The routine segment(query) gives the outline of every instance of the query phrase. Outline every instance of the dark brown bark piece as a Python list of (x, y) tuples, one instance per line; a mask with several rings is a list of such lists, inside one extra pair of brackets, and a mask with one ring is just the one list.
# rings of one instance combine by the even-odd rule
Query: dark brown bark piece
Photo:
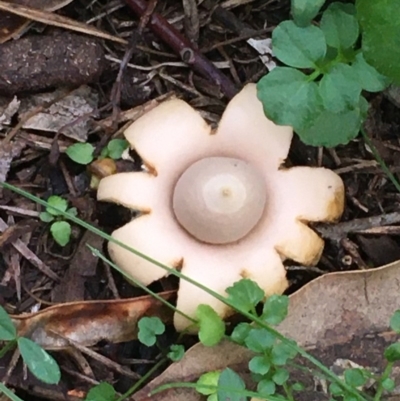
[(75, 87), (96, 81), (104, 70), (105, 64), (104, 53), (99, 40), (87, 36), (65, 32), (52, 35), (44, 35), (32, 36), (0, 45), (0, 93), (4, 95), (13, 95), (23, 92), (35, 92), (60, 86)]

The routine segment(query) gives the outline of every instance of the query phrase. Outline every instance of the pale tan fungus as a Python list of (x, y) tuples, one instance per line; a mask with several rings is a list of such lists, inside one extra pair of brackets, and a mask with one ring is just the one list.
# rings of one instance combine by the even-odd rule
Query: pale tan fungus
[[(150, 172), (118, 173), (101, 180), (97, 195), (99, 200), (113, 202), (141, 212), (140, 216), (113, 232), (113, 237), (166, 265), (173, 267), (180, 265), (182, 273), (224, 296), (225, 289), (244, 276), (257, 282), (267, 295), (283, 292), (288, 287), (283, 260), (290, 259), (307, 265), (317, 263), (323, 250), (324, 242), (306, 224), (312, 221), (336, 221), (344, 209), (344, 189), (342, 180), (333, 172), (324, 168), (296, 167), (285, 169), (280, 167), (287, 156), (293, 134), (291, 127), (277, 126), (265, 117), (254, 84), (248, 84), (229, 103), (215, 133), (197, 111), (181, 100), (166, 101), (133, 123), (125, 132), (125, 137), (142, 158)], [(146, 286), (168, 274), (165, 270), (109, 242), (110, 256), (119, 267)], [(177, 307), (187, 315), (194, 317), (197, 306), (202, 303), (209, 304), (224, 318), (231, 313), (229, 308), (186, 280), (180, 280)], [(178, 331), (184, 330), (190, 323), (179, 314), (175, 314), (174, 323)]]

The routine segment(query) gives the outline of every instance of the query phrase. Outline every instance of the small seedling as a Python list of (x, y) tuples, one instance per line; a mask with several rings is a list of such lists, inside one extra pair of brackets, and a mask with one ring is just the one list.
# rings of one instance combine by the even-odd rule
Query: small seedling
[[(86, 165), (90, 164), (94, 159), (94, 153), (95, 149), (93, 145), (88, 143), (77, 143), (72, 145), (67, 148), (66, 153), (70, 159), (79, 164)], [(123, 139), (112, 139), (107, 145), (101, 152), (99, 159), (106, 158), (110, 158), (114, 160), (117, 160), (121, 158), (123, 153), (128, 147), (128, 142)]]
[(128, 143), (126, 140), (122, 139), (112, 139), (102, 151), (100, 155), (100, 157), (105, 158), (107, 157), (113, 159), (113, 160), (117, 160), (121, 158), (123, 153), (128, 147)]
[(7, 342), (6, 346), (0, 351), (0, 358), (9, 350), (16, 346), (17, 346), (24, 362), (33, 375), (43, 382), (49, 384), (57, 384), (61, 377), (60, 369), (56, 361), (44, 350), (36, 343), (27, 338), (18, 336), (16, 328), (10, 317), (4, 308), (0, 306), (0, 340)]
[(54, 195), (49, 197), (47, 201), (48, 205), (46, 208), (46, 211), (40, 213), (39, 217), (42, 222), (48, 223), (52, 223), (50, 227), (50, 231), (55, 241), (61, 246), (65, 246), (70, 241), (71, 233), (71, 227), (70, 223), (64, 220), (63, 221), (62, 212), (65, 212), (75, 216), (77, 215), (77, 211), (75, 207), (68, 208), (68, 202), (64, 199), (58, 196)]

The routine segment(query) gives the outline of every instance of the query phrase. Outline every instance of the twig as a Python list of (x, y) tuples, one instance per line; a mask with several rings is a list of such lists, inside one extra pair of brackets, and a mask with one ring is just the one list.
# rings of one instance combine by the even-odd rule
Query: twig
[(338, 242), (347, 237), (348, 234), (353, 233), (360, 233), (375, 227), (400, 223), (400, 212), (394, 212), (377, 216), (373, 216), (365, 218), (355, 219), (334, 225), (318, 224), (313, 225), (313, 228), (324, 238)]
[[(175, 51), (182, 59), (186, 63), (191, 66), (193, 70), (204, 76), (218, 86), (223, 94), (230, 100), (238, 91), (238, 90), (230, 79), (223, 74), (205, 57), (177, 30), (171, 25), (161, 16), (157, 13), (152, 13), (148, 26), (153, 30), (153, 32), (157, 35)], [(141, 16), (147, 11), (147, 2), (144, 0), (125, 0), (126, 4), (137, 14)]]

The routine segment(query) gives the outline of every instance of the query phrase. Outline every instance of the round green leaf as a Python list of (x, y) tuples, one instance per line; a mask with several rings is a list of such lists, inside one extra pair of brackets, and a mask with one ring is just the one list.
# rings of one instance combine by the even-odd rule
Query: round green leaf
[(325, 110), (316, 115), (314, 119), (309, 126), (296, 131), (302, 141), (306, 144), (316, 146), (334, 147), (342, 144), (346, 144), (358, 135), (361, 125), (365, 118), (368, 106), (368, 104), (365, 99), (361, 97), (360, 101), (360, 105), (358, 108), (340, 113), (333, 113)]
[(185, 353), (185, 349), (183, 345), (177, 344), (172, 344), (170, 348), (170, 352), (168, 352), (167, 356), (173, 361), (175, 362), (181, 360), (183, 357)]
[(272, 347), (276, 340), (275, 336), (267, 330), (263, 328), (253, 328), (248, 335), (245, 340), (246, 347), (255, 352), (263, 353), (268, 350)]
[(300, 26), (305, 26), (310, 24), (312, 20), (318, 13), (320, 9), (325, 2), (325, 0), (291, 0), (291, 13), (296, 24)]
[(263, 290), (253, 281), (249, 279), (243, 279), (233, 284), (234, 285), (226, 289), (228, 296), (229, 301), (231, 301), (234, 306), (239, 309), (246, 312), (250, 311), (264, 298), (265, 294)]
[(335, 396), (339, 396), (343, 394), (343, 390), (339, 385), (335, 383), (331, 383), (329, 386), (329, 390), (330, 394), (334, 395)]
[(362, 369), (356, 368), (354, 369), (346, 369), (344, 372), (344, 376), (346, 383), (355, 388), (363, 385), (366, 383), (367, 379), (366, 375), (363, 373)]
[(322, 16), (320, 26), (324, 34), (325, 34), (326, 42), (329, 46), (339, 49), (347, 49), (354, 45), (359, 35), (359, 26), (355, 15), (356, 13), (355, 7), (353, 4), (338, 2), (336, 2), (329, 5), (329, 6), (324, 12)]
[(399, 16), (400, 4), (400, 0), (357, 0), (356, 5), (358, 18), (362, 29), (362, 48), (365, 60), (383, 74), (394, 80), (398, 84), (400, 84), (400, 20)]
[(348, 65), (340, 63), (331, 68), (329, 72), (324, 75), (319, 84), (319, 90), (325, 109), (330, 112), (335, 113), (339, 113), (349, 109), (353, 109), (357, 106), (362, 89), (355, 71)]
[(384, 353), (385, 358), (390, 362), (394, 362), (400, 360), (400, 343), (394, 343), (387, 347)]
[(219, 315), (208, 305), (200, 304), (196, 310), (196, 316), (198, 320), (199, 324), (199, 332), (198, 336), (202, 344), (206, 346), (213, 346), (219, 343), (222, 339), (225, 333), (225, 325), (223, 321)]
[(289, 378), (289, 373), (287, 369), (281, 368), (277, 368), (273, 376), (272, 375), (272, 380), (278, 385), (283, 385)]
[(113, 139), (108, 143), (107, 147), (108, 153), (108, 157), (112, 158), (112, 159), (116, 160), (121, 158), (122, 154), (128, 146), (128, 142), (124, 139)]
[(274, 365), (281, 366), (286, 365), (288, 360), (295, 358), (297, 354), (297, 352), (295, 348), (289, 346), (288, 344), (284, 343), (278, 343), (273, 346), (271, 354), (271, 361)]
[(394, 380), (390, 378), (387, 378), (382, 381), (382, 386), (385, 390), (390, 392), (393, 391), (396, 386), (395, 382)]
[(284, 21), (275, 28), (272, 34), (272, 49), (275, 56), (284, 63), (292, 67), (301, 68), (315, 68), (317, 62), (325, 57), (326, 51), (326, 43), (324, 34), (321, 29), (313, 25), (305, 27), (299, 27), (292, 21)]
[(138, 325), (139, 330), (138, 334), (138, 338), (141, 343), (149, 347), (154, 345), (156, 342), (156, 336), (165, 333), (165, 326), (163, 322), (157, 317), (144, 317), (139, 320)]
[(357, 55), (351, 67), (354, 71), (359, 81), (362, 88), (370, 92), (378, 92), (384, 90), (390, 83), (390, 79), (383, 75), (379, 73), (376, 69), (366, 62), (362, 53), (360, 51)]
[(292, 385), (293, 392), (294, 391), (303, 391), (305, 389), (305, 385), (304, 384), (300, 382), (297, 382)]
[(252, 328), (251, 328), (250, 324), (246, 323), (239, 323), (234, 329), (231, 335), (231, 339), (235, 342), (241, 344), (243, 344), (245, 340)]
[(57, 384), (62, 376), (58, 365), (54, 358), (37, 344), (29, 339), (21, 336), (18, 340), (18, 347), (23, 360), (33, 375), (43, 382), (49, 384)]
[(65, 246), (69, 242), (71, 234), (71, 227), (69, 223), (65, 221), (59, 221), (53, 223), (50, 228), (51, 233), (55, 241), (61, 246)]
[(394, 314), (392, 316), (390, 320), (390, 325), (391, 329), (397, 333), (400, 333), (400, 310), (396, 310)]
[(265, 303), (263, 308), (263, 312), (261, 318), (266, 322), (271, 325), (276, 325), (282, 322), (286, 317), (288, 312), (289, 298), (283, 295), (273, 295), (268, 297)]
[(219, 377), (218, 383), (218, 387), (219, 387), (217, 391), (219, 400), (240, 401), (244, 401), (245, 397), (237, 392), (245, 389), (245, 384), (241, 377), (235, 372), (229, 368), (225, 368), (221, 373)]
[(317, 114), (323, 110), (322, 101), (319, 92), (318, 86), (314, 81), (309, 82), (308, 77), (304, 74), (296, 69), (285, 67), (276, 67), (258, 82), (257, 87), (257, 91), (258, 97), (263, 105), (266, 116), (279, 125), (287, 125), (292, 126), (296, 131), (307, 127)]
[(85, 401), (115, 401), (116, 397), (116, 392), (112, 385), (106, 382), (103, 382), (91, 388), (88, 392), (86, 396)]
[(92, 145), (88, 143), (77, 143), (72, 145), (67, 148), (66, 153), (68, 155), (70, 159), (79, 164), (87, 165), (93, 161), (93, 155), (94, 149), (93, 145)]
[(196, 391), (201, 394), (205, 395), (209, 395), (213, 394), (217, 392), (218, 381), (221, 373), (218, 371), (211, 371), (213, 372), (208, 372), (204, 374), (202, 374), (196, 383)]
[(276, 390), (276, 386), (274, 382), (274, 381), (268, 379), (264, 379), (260, 381), (257, 386), (257, 390), (260, 394), (265, 395), (270, 395), (274, 394)]
[(10, 317), (6, 311), (1, 305), (0, 308), (0, 340), (6, 341), (10, 341), (15, 339), (17, 335), (17, 332), (15, 326)]
[(54, 216), (47, 212), (41, 212), (39, 215), (40, 220), (43, 222), (48, 223), (54, 220)]
[[(67, 210), (68, 206), (68, 202), (63, 198), (59, 196), (55, 195), (52, 196), (50, 196), (47, 200), (48, 205), (52, 207), (47, 207), (46, 210), (48, 213), (54, 216), (59, 216), (60, 214), (59, 209), (61, 212), (65, 212)], [(53, 209), (53, 207), (56, 208), (57, 210)]]
[(268, 359), (264, 356), (254, 356), (249, 362), (249, 370), (254, 373), (257, 374), (264, 375), (269, 372), (271, 365), (271, 364)]

